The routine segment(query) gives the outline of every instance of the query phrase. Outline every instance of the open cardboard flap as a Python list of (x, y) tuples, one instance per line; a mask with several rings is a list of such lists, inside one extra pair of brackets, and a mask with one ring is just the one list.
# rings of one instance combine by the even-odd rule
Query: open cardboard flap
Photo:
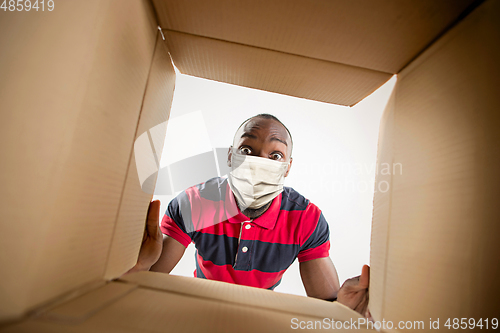
[(243, 86), (336, 104), (352, 106), (370, 94), (402, 69), (449, 27), (474, 1), (468, 0), (437, 1), (423, 0), (406, 2), (361, 0), (355, 1), (319, 1), (281, 0), (269, 2), (249, 2), (192, 0), (179, 2), (174, 0), (153, 0), (158, 17), (175, 64), (181, 73)]
[[(0, 292), (0, 320), (17, 317), (48, 302), (79, 289), (93, 288), (95, 284), (104, 282), (104, 271), (120, 267), (121, 272), (134, 261), (140, 245), (143, 219), (151, 196), (135, 187), (135, 202), (129, 203), (127, 177), (134, 165), (131, 159), (139, 122), (145, 122), (145, 117), (167, 119), (173, 92), (174, 71), (170, 63), (170, 86), (154, 96), (165, 100), (165, 106), (149, 115), (142, 105), (146, 89), (150, 89), (150, 71), (153, 57), (164, 47), (157, 26), (152, 7), (147, 1), (57, 1), (53, 12), (0, 12), (0, 79), (2, 163), (0, 175), (2, 198), (0, 204), (2, 215), (0, 238), (1, 287)], [(124, 258), (109, 257), (113, 247), (122, 247)], [(120, 211), (127, 211), (127, 221), (117, 221)], [(120, 238), (113, 238), (116, 231)]]
[(119, 280), (131, 283), (135, 283), (145, 287), (196, 297), (222, 301), (225, 303), (237, 304), (271, 311), (275, 311), (297, 315), (302, 315), (320, 318), (332, 318), (336, 320), (346, 320), (362, 318), (362, 316), (348, 308), (337, 302), (329, 302), (312, 298), (275, 292), (268, 290), (219, 282), (210, 280), (192, 278), (162, 274), (156, 274), (153, 272), (141, 272), (136, 274), (126, 275)]
[[(346, 322), (356, 322), (360, 316), (348, 308), (336, 302), (332, 303), (299, 296), (282, 294), (272, 291), (228, 284), (222, 282), (166, 275), (149, 272), (131, 274), (119, 282), (111, 282), (102, 287), (44, 313), (35, 320), (28, 320), (21, 324), (8, 327), (4, 332), (93, 332), (97, 331), (118, 332), (165, 332), (166, 330), (176, 332), (234, 332), (235, 330), (243, 332), (270, 331), (277, 332), (292, 331), (291, 325), (295, 317), (296, 322), (323, 322), (324, 318), (331, 320)], [(361, 332), (370, 330), (360, 328)]]
[[(384, 114), (380, 131), (378, 159), (379, 167), (385, 163), (391, 166), (389, 174), (379, 174), (376, 187), (383, 181), (390, 187), (386, 193), (375, 193), (371, 250), (370, 312), (376, 320), (409, 321), (423, 321), (428, 329), (430, 319), (441, 319), (441, 329), (448, 318), (497, 318), (500, 313), (500, 289), (497, 284), (500, 271), (500, 249), (497, 237), (500, 233), (498, 196), (500, 181), (498, 170), (500, 163), (500, 116), (498, 112), (500, 103), (500, 1), (486, 1), (452, 29), (398, 75), (398, 81)], [(396, 163), (402, 164), (402, 172), (393, 172), (392, 167)]]
[[(261, 5), (204, 1), (91, 0), (59, 2), (52, 13), (0, 11), (0, 81), (2, 162), (0, 176), (2, 222), (0, 226), (0, 319), (6, 332), (175, 331), (291, 331), (292, 317), (302, 321), (357, 320), (360, 315), (339, 304), (216, 282), (151, 273), (130, 274), (114, 281), (135, 264), (140, 246), (148, 204), (153, 194), (175, 83), (175, 73), (169, 56), (183, 73), (291, 95), (346, 105), (355, 104), (401, 70), (398, 81), (382, 121), (377, 163), (402, 163), (403, 174), (380, 174), (376, 183), (387, 182), (390, 191), (375, 194), (371, 262), (370, 309), (375, 320), (424, 320), (457, 317), (494, 318), (499, 312), (500, 291), (495, 280), (500, 272), (498, 208), (500, 127), (499, 117), (500, 1), (487, 0), (468, 15), (459, 16), (477, 1), (418, 1), (407, 5), (392, 1), (324, 2), (278, 1)], [(440, 35), (458, 19), (462, 20), (444, 35)]]

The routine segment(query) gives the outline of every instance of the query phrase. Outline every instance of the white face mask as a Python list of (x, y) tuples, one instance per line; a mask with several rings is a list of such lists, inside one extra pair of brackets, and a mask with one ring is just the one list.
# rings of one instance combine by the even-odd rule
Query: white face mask
[(233, 153), (231, 161), (232, 171), (229, 173), (228, 180), (230, 187), (242, 209), (243, 210), (247, 208), (256, 209), (263, 206), (272, 200), (282, 192), (285, 176), (289, 163), (276, 161), (265, 158)]

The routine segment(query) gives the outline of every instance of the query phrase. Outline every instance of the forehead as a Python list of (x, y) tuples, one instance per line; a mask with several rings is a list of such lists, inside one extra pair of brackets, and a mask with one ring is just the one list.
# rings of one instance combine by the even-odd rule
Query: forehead
[(280, 139), (285, 142), (290, 149), (291, 147), (291, 140), (287, 130), (281, 123), (273, 119), (271, 119), (256, 117), (258, 118), (253, 118), (248, 121), (239, 128), (235, 135), (234, 142), (235, 144), (243, 138), (248, 137), (249, 134), (261, 140), (268, 140), (272, 138), (276, 138)]
[(278, 136), (287, 141), (287, 144), (290, 140), (290, 135), (289, 137), (288, 132), (282, 124), (277, 121), (273, 119), (261, 118), (253, 118), (248, 121), (239, 128), (235, 136), (235, 140), (239, 140), (243, 135), (248, 133), (257, 134), (261, 136)]

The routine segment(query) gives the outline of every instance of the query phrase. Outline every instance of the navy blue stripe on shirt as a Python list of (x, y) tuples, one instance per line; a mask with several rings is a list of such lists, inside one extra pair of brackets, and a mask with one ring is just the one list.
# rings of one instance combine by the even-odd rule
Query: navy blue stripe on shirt
[(277, 283), (272, 286), (266, 289), (273, 290), (281, 283), (282, 279), (282, 277)]
[[(300, 247), (298, 244), (284, 244), (264, 242), (255, 240), (253, 241), (247, 241), (253, 243), (250, 249), (251, 261), (250, 269), (256, 269), (265, 272), (278, 272), (287, 269), (293, 262), (299, 251)], [(244, 258), (244, 253), (242, 257), (239, 254), (238, 261)], [(245, 246), (243, 239), (241, 245)]]
[(217, 265), (233, 265), (238, 245), (238, 239), (224, 235), (219, 235), (204, 233), (197, 233), (192, 237), (199, 254), (205, 261), (209, 261)]
[(307, 249), (314, 248), (324, 243), (329, 240), (329, 227), (327, 222), (322, 213), (321, 213), (317, 224), (315, 229), (308, 239), (303, 245), (300, 249), (301, 251)]
[(196, 277), (198, 278), (202, 278), (206, 279), (206, 277), (203, 272), (198, 263), (197, 256), (198, 258), (198, 252), (196, 249), (194, 256), (195, 256), (196, 270)]
[(223, 178), (216, 177), (208, 180), (204, 183), (196, 185), (196, 186), (199, 191), (200, 197), (211, 201), (218, 202), (222, 199), (223, 201), (226, 197), (226, 190), (227, 186), (226, 183), (227, 179)]
[(289, 187), (283, 187), (281, 206), (280, 210), (284, 210), (288, 211), (297, 210), (302, 211), (307, 208), (309, 204), (309, 200), (306, 199), (301, 195), (293, 189)]
[(183, 192), (180, 194), (170, 202), (166, 212), (166, 215), (170, 217), (182, 231), (192, 238), (192, 235), (195, 230), (193, 224), (191, 214), (191, 206), (187, 193)]
[[(264, 242), (256, 240), (247, 240), (241, 239), (238, 248), (238, 239), (233, 237), (229, 237), (225, 235), (205, 234), (194, 234), (194, 240), (198, 253), (205, 261), (209, 261), (219, 266), (228, 265), (233, 265), (239, 247), (237, 263), (234, 267), (237, 270), (243, 270), (248, 271), (254, 269), (264, 272), (278, 272), (286, 269), (292, 264), (300, 249), (299, 244), (284, 244)], [(248, 251), (244, 253), (240, 250), (244, 247), (248, 247)]]

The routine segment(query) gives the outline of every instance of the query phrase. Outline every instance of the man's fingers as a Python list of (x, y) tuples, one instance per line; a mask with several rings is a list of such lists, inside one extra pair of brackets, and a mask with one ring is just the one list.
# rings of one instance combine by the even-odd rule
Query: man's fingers
[(370, 273), (370, 268), (368, 265), (364, 265), (362, 268), (361, 277), (360, 275), (359, 283), (359, 287), (364, 289), (369, 287)]
[(155, 200), (150, 203), (148, 211), (147, 223), (146, 228), (147, 228), (147, 232), (151, 235), (155, 235), (159, 224), (160, 205), (160, 201), (159, 200)]

